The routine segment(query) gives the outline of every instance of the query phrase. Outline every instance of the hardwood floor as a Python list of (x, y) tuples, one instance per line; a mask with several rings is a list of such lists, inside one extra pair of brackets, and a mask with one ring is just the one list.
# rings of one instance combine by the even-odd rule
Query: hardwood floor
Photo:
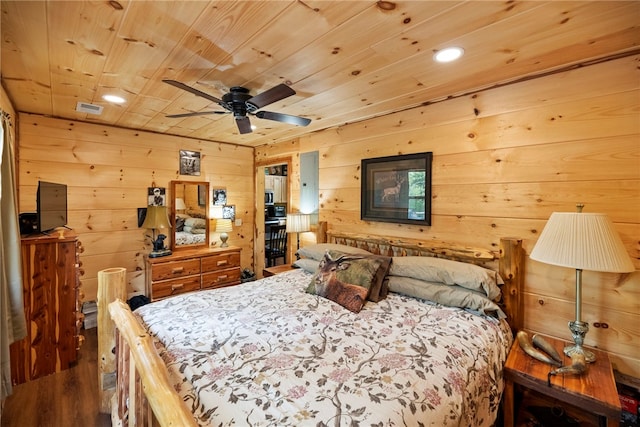
[(7, 398), (2, 412), (1, 427), (111, 427), (111, 422), (109, 414), (99, 414), (97, 364), (97, 328), (83, 331), (85, 341), (80, 350), (78, 363), (70, 369), (29, 382), (14, 387), (12, 395)]

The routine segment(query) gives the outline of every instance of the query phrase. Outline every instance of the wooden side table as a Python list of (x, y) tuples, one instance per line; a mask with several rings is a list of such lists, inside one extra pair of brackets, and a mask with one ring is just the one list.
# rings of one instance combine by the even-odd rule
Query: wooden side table
[(263, 271), (263, 277), (269, 277), (277, 274), (296, 269), (296, 267), (292, 267), (292, 265), (290, 264), (281, 264), (283, 265), (272, 266), (274, 267), (265, 268)]
[[(607, 352), (591, 349), (596, 355), (596, 361), (588, 365), (587, 372), (579, 376), (552, 376), (549, 386), (548, 379), (548, 374), (554, 367), (539, 361), (526, 354), (515, 340), (505, 365), (505, 385), (503, 406), (505, 427), (514, 427), (516, 412), (515, 413), (516, 400), (514, 396), (515, 388), (530, 390), (554, 400), (580, 408), (581, 412), (591, 414), (598, 418), (598, 424), (602, 426), (619, 426), (621, 414), (621, 408), (611, 364)], [(563, 365), (571, 364), (571, 359), (563, 354), (562, 350), (568, 342), (544, 336), (564, 358)]]

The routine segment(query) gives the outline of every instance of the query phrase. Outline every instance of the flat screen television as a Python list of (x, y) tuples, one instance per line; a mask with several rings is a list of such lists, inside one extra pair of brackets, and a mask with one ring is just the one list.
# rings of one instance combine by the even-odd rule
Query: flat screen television
[(67, 186), (63, 184), (39, 181), (37, 193), (37, 210), (38, 232), (46, 232), (58, 227), (67, 226)]

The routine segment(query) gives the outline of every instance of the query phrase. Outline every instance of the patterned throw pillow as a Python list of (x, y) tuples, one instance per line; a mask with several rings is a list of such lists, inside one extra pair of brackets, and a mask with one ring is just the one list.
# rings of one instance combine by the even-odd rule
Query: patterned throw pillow
[(383, 257), (359, 254), (348, 254), (338, 251), (330, 250), (325, 253), (319, 264), (318, 270), (314, 275), (306, 290), (309, 293), (321, 296), (331, 300), (351, 311), (356, 313), (360, 311), (367, 299), (379, 269), (383, 262)]

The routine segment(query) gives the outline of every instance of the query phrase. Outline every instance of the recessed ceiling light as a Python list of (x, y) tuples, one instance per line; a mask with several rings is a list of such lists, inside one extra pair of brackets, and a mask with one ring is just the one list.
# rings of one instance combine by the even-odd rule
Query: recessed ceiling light
[(434, 60), (438, 62), (450, 62), (459, 59), (464, 53), (464, 49), (457, 47), (446, 48), (438, 51), (434, 54)]
[(119, 96), (106, 94), (102, 98), (105, 100), (109, 102), (120, 104), (125, 102), (125, 99)]

